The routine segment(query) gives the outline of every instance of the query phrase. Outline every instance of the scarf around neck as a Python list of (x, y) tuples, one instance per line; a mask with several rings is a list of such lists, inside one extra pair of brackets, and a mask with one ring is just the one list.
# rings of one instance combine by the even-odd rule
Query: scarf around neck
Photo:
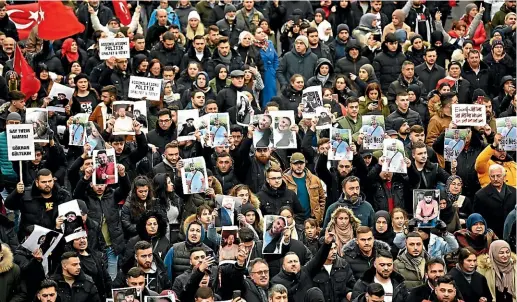
[(338, 228), (336, 223), (333, 223), (332, 228), (335, 233), (336, 237), (336, 244), (338, 249), (338, 253), (341, 257), (343, 253), (343, 248), (345, 244), (352, 240), (354, 236), (352, 224), (349, 222), (347, 226), (343, 229)]
[(456, 267), (462, 274), (468, 282), (470, 285), (472, 278), (473, 273), (474, 275), (475, 270), (471, 272), (468, 272), (464, 271), (462, 267), (457, 262)]
[(514, 282), (515, 278), (514, 263), (511, 258), (506, 263), (502, 263), (496, 256), (502, 248), (506, 248), (511, 251), (509, 244), (503, 240), (496, 240), (490, 245), (489, 256), (492, 267), (495, 272), (496, 282), (496, 287), (499, 292), (504, 292), (505, 289), (507, 289), (508, 293), (515, 297), (515, 286)]

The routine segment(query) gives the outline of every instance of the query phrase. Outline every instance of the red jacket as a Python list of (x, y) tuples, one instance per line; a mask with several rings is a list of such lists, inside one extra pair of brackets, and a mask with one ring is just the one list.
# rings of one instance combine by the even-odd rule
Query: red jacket
[[(479, 50), (480, 50), (481, 46), (486, 40), (486, 33), (483, 21), (482, 23), (481, 21), (476, 29), (473, 37), (469, 37), (472, 41), (473, 39), (474, 44), (473, 48)], [(473, 21), (467, 22), (469, 21), (466, 15), (465, 15), (459, 20), (462, 20), (467, 23), (467, 31), (470, 24)]]

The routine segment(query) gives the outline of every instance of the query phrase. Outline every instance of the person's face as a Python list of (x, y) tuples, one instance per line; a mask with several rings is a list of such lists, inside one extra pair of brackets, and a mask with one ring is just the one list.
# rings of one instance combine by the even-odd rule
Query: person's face
[[(510, 26), (514, 26), (517, 21), (517, 17), (515, 15), (511, 15), (509, 16), (508, 16), (505, 22), (505, 25)], [(515, 7), (511, 10), (514, 11), (515, 11)]]
[(163, 26), (167, 24), (167, 13), (162, 11), (158, 11), (156, 15), (157, 15), (157, 17), (159, 25)]
[(277, 189), (282, 185), (282, 173), (280, 172), (270, 172), (268, 175), (268, 180), (267, 178), (268, 183), (272, 188)]
[(399, 132), (399, 133), (404, 134), (409, 134), (410, 132), (410, 128), (408, 123), (406, 122), (400, 127)]
[(80, 91), (86, 91), (88, 89), (89, 83), (88, 85), (88, 80), (83, 78), (83, 79), (78, 80), (77, 82), (77, 86)]
[(172, 120), (170, 116), (168, 115), (162, 115), (158, 117), (159, 127), (163, 130), (168, 130), (172, 124)]
[(385, 217), (379, 217), (376, 221), (375, 227), (377, 231), (378, 232), (382, 234), (382, 233), (386, 232), (388, 228), (388, 224)]
[(93, 190), (98, 196), (102, 196), (106, 188), (106, 185), (104, 184), (95, 185), (92, 183), (91, 182), (91, 186)]
[(101, 95), (101, 100), (105, 103), (103, 104), (109, 105), (112, 101), (112, 99), (109, 93), (107, 92), (103, 92)]
[(472, 68), (478, 68), (480, 64), (480, 55), (477, 53), (470, 53), (468, 57), (468, 62)]
[(284, 117), (280, 119), (278, 123), (278, 129), (282, 131), (284, 131), (288, 130), (291, 124), (291, 122), (289, 118)]
[(164, 88), (164, 95), (170, 95), (172, 92), (172, 85), (169, 83), (167, 83)]
[(347, 113), (350, 117), (355, 118), (357, 118), (359, 110), (359, 103), (357, 102), (352, 102), (347, 105)]
[(145, 61), (142, 61), (138, 67), (138, 70), (141, 72), (145, 72), (147, 69), (149, 65), (149, 62), (147, 60), (143, 60)]
[(14, 39), (10, 38), (5, 38), (3, 42), (3, 50), (8, 54), (12, 54), (14, 51), (14, 47), (15, 43)]
[(238, 191), (237, 190), (236, 196), (242, 199), (242, 203), (245, 204), (249, 202), (250, 194), (248, 190), (246, 189), (242, 189)]
[(199, 52), (203, 52), (205, 47), (205, 45), (206, 43), (204, 39), (198, 39), (194, 40), (194, 46), (196, 51)]
[(231, 79), (232, 85), (233, 85), (238, 88), (242, 87), (244, 84), (244, 76), (240, 76), (238, 77), (232, 77)]
[(296, 77), (292, 82), (291, 84), (294, 89), (298, 91), (299, 91), (303, 90), (304, 86), (304, 81), (303, 77)]
[(253, 225), (255, 223), (256, 219), (256, 217), (255, 212), (251, 211), (250, 211), (245, 214), (245, 219), (247, 223)]
[(269, 149), (270, 148), (257, 148), (255, 154), (256, 159), (260, 162), (264, 164), (268, 162), (270, 158), (271, 152)]
[(409, 254), (415, 257), (419, 256), (421, 254), (423, 247), (423, 243), (422, 238), (418, 237), (411, 237), (406, 239), (406, 247)]
[(228, 42), (224, 42), (226, 43), (221, 43), (217, 46), (219, 54), (225, 57), (229, 54), (230, 50), (230, 46)]
[(494, 256), (498, 259), (498, 260), (504, 264), (508, 263), (509, 260), (510, 262), (511, 256), (511, 252), (508, 248), (504, 247), (500, 249), (497, 255)]
[(502, 55), (504, 51), (504, 47), (500, 45), (497, 45), (493, 47), (493, 51), (495, 55), (500, 56)]
[(152, 65), (150, 69), (151, 74), (155, 76), (159, 76), (161, 72), (161, 67), (159, 63), (157, 62), (153, 63), (152, 64)]
[(190, 254), (190, 265), (194, 267), (200, 264), (206, 257), (206, 252), (204, 251), (196, 251)]
[[(41, 302), (55, 302), (57, 299), (57, 292), (55, 287), (48, 287), (50, 288), (45, 288), (40, 290), (37, 295), (38, 300)], [(4, 17), (1, 17), (1, 13), (0, 15), (0, 19)]]
[(440, 285), (435, 288), (435, 291), (438, 301), (443, 302), (450, 302), (454, 301), (456, 294), (456, 289), (455, 289), (453, 284), (441, 283)]
[(77, 276), (80, 274), (81, 268), (80, 263), (80, 259), (77, 257), (71, 257), (63, 262), (62, 267), (64, 271), (73, 276)]
[(219, 38), (220, 37), (219, 32), (220, 31), (214, 31), (210, 30), (209, 33), (209, 40), (211, 43), (215, 43)]
[(470, 231), (474, 233), (475, 234), (479, 235), (483, 235), (485, 232), (485, 226), (483, 222), (477, 222), (472, 226)]
[(304, 53), (307, 49), (306, 45), (301, 41), (299, 40), (297, 41), (295, 41), (295, 48), (296, 52), (300, 53)]
[(174, 186), (170, 178), (168, 177), (167, 176), (166, 183), (166, 188), (167, 192), (172, 192), (174, 188)]
[(515, 10), (516, 6), (516, 1), (505, 1), (505, 4), (508, 9), (512, 11)]
[(349, 37), (349, 32), (347, 30), (343, 30), (338, 33), (338, 38), (342, 41), (347, 41)]
[(256, 263), (255, 265), (251, 267), (251, 269), (250, 274), (251, 278), (255, 284), (261, 287), (265, 287), (268, 286), (269, 282), (269, 269), (267, 265), (263, 263)]
[(354, 59), (356, 59), (357, 58), (359, 54), (359, 50), (357, 48), (353, 48), (349, 50), (349, 54), (351, 58), (352, 57)]
[(227, 173), (230, 169), (232, 166), (232, 162), (230, 157), (228, 156), (224, 156), (226, 157), (218, 157), (217, 160), (216, 165), (217, 163), (217, 168), (223, 173)]
[(180, 157), (178, 148), (167, 148), (164, 153), (166, 158), (171, 164), (176, 165)]
[(344, 229), (350, 224), (350, 219), (349, 215), (345, 212), (341, 212), (336, 218), (336, 222), (335, 220), (336, 225), (338, 228), (343, 230)]
[(466, 259), (465, 258), (461, 264), (462, 269), (466, 272), (472, 272), (476, 269), (477, 263), (477, 258), (475, 254), (470, 254)]
[(198, 75), (197, 80), (197, 84), (199, 88), (205, 88), (207, 84), (206, 78), (203, 74), (199, 74), (201, 75)]
[(360, 186), (358, 181), (350, 181), (346, 183), (344, 190), (346, 197), (347, 198), (351, 200), (352, 202), (356, 202), (359, 198), (360, 192)]
[(287, 223), (288, 225), (292, 225), (294, 218), (292, 212), (288, 210), (284, 210), (280, 212), (280, 216), (285, 217), (287, 219)]
[(219, 79), (224, 80), (227, 78), (228, 74), (228, 72), (226, 68), (221, 68), (218, 75)]
[(401, 21), (395, 13), (393, 13), (392, 16), (392, 21), (393, 25), (397, 26), (402, 23), (401, 22)]
[(294, 163), (290, 163), (292, 164), (290, 165), (292, 170), (295, 174), (300, 175), (304, 172), (305, 166), (305, 162), (298, 162)]
[(319, 43), (319, 39), (318, 34), (317, 32), (313, 32), (308, 35), (309, 44), (315, 46), (313, 45), (317, 45)]
[[(172, 71), (164, 71), (163, 74), (163, 79), (168, 81), (172, 81), (174, 78), (174, 72)], [(172, 85), (170, 84), (168, 85), (171, 85), (171, 91), (172, 89)]]
[(79, 238), (74, 240), (73, 243), (73, 248), (78, 251), (83, 251), (87, 249), (88, 245), (87, 237), (81, 237)]
[(188, 20), (189, 25), (192, 29), (196, 29), (198, 27), (200, 20), (196, 19), (197, 18), (193, 18)]
[(43, 80), (47, 80), (49, 78), (49, 74), (47, 70), (42, 70), (40, 73), (40, 79)]
[(452, 194), (460, 194), (461, 192), (462, 187), (462, 183), (459, 179), (455, 179), (450, 183), (449, 190)]
[(128, 286), (131, 287), (136, 287), (138, 292), (142, 292), (144, 290), (145, 286), (145, 276), (139, 276), (137, 277), (128, 277), (126, 281)]
[(504, 171), (501, 171), (503, 170), (499, 168), (499, 169), (492, 170), (489, 174), (490, 181), (493, 187), (500, 188), (504, 183), (504, 177), (505, 179)]
[(390, 52), (395, 52), (397, 50), (398, 46), (398, 41), (394, 41), (396, 42), (387, 42), (387, 45)]
[(39, 165), (37, 164), (41, 163), (42, 159), (42, 153), (40, 151), (36, 151), (38, 152), (35, 152), (35, 160), (31, 161), (36, 165)]
[(345, 177), (349, 175), (351, 172), (353, 168), (352, 164), (350, 161), (346, 160), (342, 160), (338, 162), (338, 169), (337, 167), (338, 172), (341, 177)]
[(459, 66), (455, 65), (454, 65), (450, 67), (449, 71), (449, 75), (454, 78), (455, 78), (459, 77), (461, 70)]
[(370, 90), (368, 93), (368, 98), (372, 100), (377, 100), (379, 96), (379, 92), (378, 91), (374, 89), (375, 90)]
[(425, 54), (424, 59), (425, 60), (427, 64), (431, 65), (435, 64), (437, 56), (437, 55), (436, 51), (430, 51)]
[(399, 229), (403, 227), (405, 222), (405, 218), (402, 212), (396, 212), (393, 214), (392, 223), (395, 227), (399, 228)]
[(380, 12), (380, 11), (382, 7), (382, 1), (371, 1), (371, 5), (372, 11), (374, 11), (376, 13)]
[(371, 296), (367, 293), (366, 292), (365, 299), (366, 297), (366, 302), (384, 302), (384, 296), (380, 296), (372, 295)]
[(241, 45), (244, 47), (249, 47), (251, 44), (252, 37), (251, 34), (246, 34), (243, 38), (241, 42)]
[(126, 59), (117, 59), (116, 62), (118, 69), (122, 71), (126, 71), (127, 69), (128, 64), (128, 60)]
[(429, 266), (428, 271), (426, 274), (427, 279), (431, 282), (431, 284), (435, 285), (436, 280), (440, 277), (443, 277), (445, 274), (444, 266), (443, 265), (439, 263), (436, 263)]
[(204, 106), (205, 101), (205, 97), (204, 93), (200, 92), (197, 92), (192, 99), (192, 103), (198, 108), (200, 108)]
[(405, 78), (412, 79), (414, 75), (414, 65), (410, 64), (407, 64), (402, 70), (403, 75)]
[(158, 223), (156, 218), (152, 217), (153, 218), (149, 218), (146, 222), (146, 226), (145, 226), (147, 234), (151, 236), (155, 236), (157, 234), (158, 230)]
[(144, 269), (150, 269), (152, 265), (153, 259), (153, 257), (152, 248), (148, 248), (150, 249), (138, 250), (136, 252), (136, 258), (138, 266), (139, 266)]
[(142, 186), (140, 187), (136, 187), (136, 194), (139, 199), (143, 201), (146, 200), (149, 192), (149, 190), (148, 186)]
[(283, 260), (283, 268), (286, 272), (291, 273), (298, 273), (300, 270), (300, 262), (298, 257), (295, 253), (294, 255), (290, 254), (290, 255), (285, 256)]
[(427, 149), (425, 148), (418, 148), (414, 150), (413, 151), (413, 156), (415, 160), (415, 162), (423, 164), (423, 163), (427, 162)]
[(367, 155), (363, 157), (363, 159), (366, 165), (369, 166), (370, 166), (372, 160), (372, 156), (371, 155)]
[(188, 238), (189, 242), (193, 243), (197, 243), (200, 242), (201, 238), (201, 226), (196, 224), (193, 224), (189, 227), (188, 232)]
[(45, 193), (47, 194), (51, 192), (53, 188), (54, 182), (52, 175), (45, 176), (41, 175), (40, 177), (36, 179), (36, 184), (38, 188), (39, 189)]
[(80, 64), (76, 62), (72, 64), (71, 69), (71, 73), (77, 74), (81, 73), (81, 71), (82, 69)]
[(238, 132), (231, 132), (231, 135), (233, 140), (233, 144), (236, 146), (240, 145), (241, 141), (242, 141), (243, 137), (242, 133)]
[(211, 221), (211, 216), (210, 211), (209, 211), (206, 209), (201, 212), (201, 216), (199, 218), (200, 222), (202, 222), (204, 224), (209, 224)]
[(388, 279), (393, 271), (393, 259), (391, 259), (383, 257), (378, 257), (377, 259), (376, 257), (374, 264), (377, 274), (381, 277), (385, 279)]
[(75, 53), (76, 52), (78, 51), (78, 47), (76, 42), (72, 42), (71, 48), (71, 52)]

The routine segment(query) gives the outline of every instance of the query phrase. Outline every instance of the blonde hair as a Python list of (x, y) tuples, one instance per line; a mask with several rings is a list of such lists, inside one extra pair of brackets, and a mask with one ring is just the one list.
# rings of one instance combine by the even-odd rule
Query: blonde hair
[(345, 213), (349, 216), (349, 220), (351, 225), (354, 232), (354, 234), (357, 229), (357, 228), (361, 226), (361, 222), (354, 214), (352, 210), (346, 207), (340, 206), (335, 209), (331, 215), (331, 218), (329, 223), (328, 228), (331, 229), (335, 226), (337, 218), (341, 213)]

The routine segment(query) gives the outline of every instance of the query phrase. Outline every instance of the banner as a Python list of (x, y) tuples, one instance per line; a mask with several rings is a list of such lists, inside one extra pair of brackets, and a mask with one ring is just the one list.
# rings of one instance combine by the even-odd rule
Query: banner
[(485, 105), (473, 104), (452, 104), (452, 122), (457, 126), (480, 126), (482, 127), (486, 125), (486, 112)]
[(147, 100), (156, 101), (160, 101), (161, 89), (162, 79), (155, 79), (142, 77), (130, 76), (129, 90), (128, 97), (130, 98), (141, 99), (145, 97)]
[(33, 127), (31, 124), (19, 124), (17, 125), (6, 125), (7, 137), (8, 157), (9, 161), (15, 161), (34, 160), (35, 158), (34, 136)]
[(99, 57), (102, 61), (111, 58), (109, 57), (122, 58), (130, 58), (130, 53), (129, 38), (106, 38), (99, 40)]

